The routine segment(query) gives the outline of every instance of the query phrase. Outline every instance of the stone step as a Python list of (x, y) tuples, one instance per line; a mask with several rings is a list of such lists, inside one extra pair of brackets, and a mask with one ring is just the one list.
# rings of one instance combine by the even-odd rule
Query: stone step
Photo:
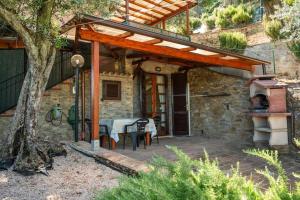
[(91, 151), (91, 146), (90, 144), (86, 142), (80, 141), (81, 142), (73, 143), (69, 144), (71, 148), (86, 155), (90, 157), (92, 157), (97, 161), (111, 168), (121, 172), (122, 173), (129, 175), (136, 175), (142, 172), (146, 173), (150, 170), (145, 163), (128, 157), (116, 152), (102, 148), (99, 149), (101, 150), (95, 151)]

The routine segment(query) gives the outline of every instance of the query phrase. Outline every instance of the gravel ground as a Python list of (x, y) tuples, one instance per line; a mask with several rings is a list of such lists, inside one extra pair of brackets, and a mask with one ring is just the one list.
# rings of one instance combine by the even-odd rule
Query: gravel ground
[(53, 170), (49, 170), (49, 176), (39, 174), (32, 176), (24, 176), (12, 171), (0, 171), (0, 200), (79, 200), (85, 200), (92, 199), (96, 191), (113, 187), (118, 185), (118, 177), (122, 174), (95, 162), (93, 158), (89, 158), (71, 149), (67, 148), (68, 153), (67, 157), (56, 157), (54, 160)]

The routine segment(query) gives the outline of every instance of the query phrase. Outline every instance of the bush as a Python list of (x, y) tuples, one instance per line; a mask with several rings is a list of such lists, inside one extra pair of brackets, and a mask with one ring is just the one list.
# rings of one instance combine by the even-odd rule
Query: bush
[(289, 185), (284, 171), (278, 158), (278, 153), (270, 151), (262, 151), (252, 150), (246, 151), (246, 153), (257, 156), (264, 159), (277, 170), (277, 177), (266, 168), (265, 170), (257, 171), (269, 180), (270, 186), (266, 190), (262, 191), (259, 186), (254, 183), (252, 179), (248, 180), (240, 174), (238, 167), (238, 163), (236, 168), (233, 167), (231, 173), (226, 174), (220, 169), (216, 160), (211, 161), (206, 153), (204, 159), (193, 160), (175, 147), (170, 148), (176, 153), (178, 160), (174, 163), (157, 156), (152, 164), (152, 171), (146, 174), (142, 174), (137, 177), (122, 177), (119, 187), (99, 193), (96, 197), (97, 200), (161, 200), (197, 200), (195, 199), (211, 200), (278, 200), (282, 199), (299, 200), (300, 196), (300, 187), (297, 187), (294, 191), (289, 189)]
[(278, 40), (282, 38), (283, 37), (280, 32), (280, 31), (282, 27), (282, 23), (281, 22), (277, 20), (273, 20), (269, 21), (265, 20), (264, 23), (264, 27), (266, 35), (270, 37), (273, 40)]
[(200, 18), (192, 17), (190, 19), (190, 23), (192, 30), (195, 30), (201, 27), (202, 23)]
[(208, 25), (207, 26), (209, 30), (212, 30), (214, 27), (215, 29), (215, 16), (213, 15), (209, 16), (209, 14), (205, 13), (203, 15), (202, 13), (201, 20), (202, 24)]
[(295, 0), (283, 0), (284, 3), (290, 6), (292, 6), (295, 2)]
[(293, 41), (295, 42), (291, 42), (289, 45), (288, 43), (288, 47), (290, 50), (294, 55), (296, 57), (299, 59), (300, 59), (300, 42), (298, 41)]
[[(233, 27), (233, 25), (243, 25), (248, 23), (252, 21), (252, 16), (253, 10), (251, 6), (246, 6), (243, 4), (238, 5), (240, 6), (235, 6), (231, 5), (225, 8), (215, 8), (211, 15), (209, 16), (207, 13), (203, 14), (201, 19), (202, 23), (206, 24), (211, 28), (217, 27), (224, 28), (229, 28)], [(208, 25), (207, 20), (211, 16), (213, 20), (210, 21), (210, 23), (214, 23), (214, 27), (212, 24)]]
[(240, 5), (240, 6), (237, 7), (236, 12), (232, 17), (232, 19), (231, 17), (233, 23), (237, 25), (246, 24), (252, 21), (252, 8), (248, 9), (245, 7)]
[(219, 34), (219, 39), (220, 47), (223, 49), (234, 52), (239, 53), (243, 53), (243, 52), (247, 45), (247, 41), (246, 37), (243, 33), (237, 32), (225, 32)]

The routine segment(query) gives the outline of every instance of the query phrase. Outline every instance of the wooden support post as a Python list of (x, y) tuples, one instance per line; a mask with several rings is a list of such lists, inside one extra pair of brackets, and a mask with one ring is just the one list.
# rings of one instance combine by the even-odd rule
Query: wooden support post
[(85, 73), (83, 70), (81, 73), (81, 101), (81, 117), (82, 121), (81, 128), (81, 135), (80, 139), (83, 140), (85, 139)]
[(157, 106), (157, 84), (156, 75), (153, 74), (152, 77), (152, 117), (156, 116)]
[(190, 20), (189, 17), (190, 19), (189, 14), (189, 7), (187, 3), (186, 8), (186, 27), (187, 35), (190, 35)]
[(125, 0), (125, 4), (126, 8), (125, 7), (126, 11), (126, 20), (128, 23), (129, 19), (129, 0)]
[(93, 151), (94, 151), (98, 150), (100, 146), (99, 139), (99, 115), (100, 111), (99, 104), (100, 100), (99, 93), (99, 85), (100, 77), (99, 73), (100, 63), (100, 43), (95, 41), (92, 41), (92, 59), (91, 80), (91, 121), (92, 125), (91, 142), (91, 146)]
[(166, 30), (166, 21), (164, 19), (162, 22), (162, 29), (165, 30)]

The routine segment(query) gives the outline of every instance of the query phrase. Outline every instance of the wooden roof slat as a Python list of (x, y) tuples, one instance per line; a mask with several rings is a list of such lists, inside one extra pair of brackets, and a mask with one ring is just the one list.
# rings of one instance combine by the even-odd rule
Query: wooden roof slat
[(194, 47), (189, 47), (185, 48), (178, 49), (181, 51), (187, 51), (189, 52), (195, 50), (197, 49)]
[(183, 7), (182, 6), (181, 4), (176, 2), (177, 1), (174, 2), (170, 0), (163, 0), (166, 2), (170, 4), (179, 8)]
[(148, 44), (152, 44), (152, 45), (161, 43), (162, 42), (164, 41), (160, 39), (151, 39), (153, 40), (149, 40), (142, 43)]
[(239, 60), (224, 60), (216, 58), (211, 58), (208, 56), (203, 56), (189, 52), (184, 52), (174, 49), (167, 47), (158, 46), (154, 45), (146, 44), (143, 42), (132, 41), (127, 39), (112, 36), (94, 32), (87, 30), (80, 30), (80, 35), (81, 39), (86, 40), (90, 40), (97, 41), (111, 45), (118, 46), (138, 51), (147, 52), (159, 55), (177, 58), (191, 61), (211, 64), (215, 65), (224, 66), (251, 71), (253, 70), (252, 65), (247, 65)]
[(165, 10), (170, 12), (174, 12), (174, 10), (168, 7), (167, 8), (167, 4), (163, 5), (159, 4), (152, 0), (142, 0), (157, 7)]
[(134, 33), (130, 32), (126, 32), (124, 33), (119, 35), (116, 37), (126, 38), (130, 37), (134, 35)]
[[(187, 7), (186, 6), (182, 6), (184, 7), (181, 7), (175, 11), (172, 12), (166, 15), (162, 18), (158, 20), (153, 22), (150, 24), (148, 25), (155, 25), (161, 21), (164, 21), (169, 19), (181, 13), (182, 12), (186, 11)], [(195, 3), (189, 3), (187, 4), (188, 8), (189, 10), (190, 8), (195, 6), (197, 4)]]
[[(175, 37), (171, 37), (171, 36), (151, 31), (121, 23), (114, 22), (110, 20), (106, 20), (97, 17), (84, 14), (82, 14), (80, 20), (81, 23), (93, 23), (97, 25), (100, 25), (118, 29), (125, 31), (127, 31), (157, 39), (163, 40), (180, 44), (192, 47), (194, 47), (200, 50), (211, 52), (215, 54), (222, 54), (231, 56), (239, 58), (242, 60), (252, 61), (253, 65), (270, 64), (270, 62), (238, 54), (223, 50), (197, 43), (185, 40)], [(62, 30), (68, 30), (71, 28), (67, 25), (62, 27)]]
[[(159, 18), (159, 17), (156, 16), (147, 12), (148, 11), (142, 12), (141, 11), (137, 9), (132, 7), (133, 6), (129, 6), (129, 8), (130, 10), (141, 14), (148, 17), (153, 18), (156, 20), (160, 19)], [(126, 9), (125, 5), (121, 5), (123, 6), (121, 7)]]
[[(150, 21), (150, 24), (152, 20), (153, 22), (153, 20), (148, 18), (141, 15), (136, 14), (131, 12), (129, 12), (129, 15), (134, 17), (137, 18), (141, 19), (149, 23)], [(125, 11), (126, 10), (118, 9), (118, 11), (124, 13)]]
[(145, 10), (150, 11), (158, 14), (162, 16), (163, 16), (167, 13), (164, 13), (158, 10), (151, 8), (151, 10), (149, 10), (149, 7), (145, 6), (147, 5), (141, 4), (139, 3), (134, 1), (130, 1), (130, 4), (128, 5), (132, 4), (137, 6), (143, 9), (147, 9)]

